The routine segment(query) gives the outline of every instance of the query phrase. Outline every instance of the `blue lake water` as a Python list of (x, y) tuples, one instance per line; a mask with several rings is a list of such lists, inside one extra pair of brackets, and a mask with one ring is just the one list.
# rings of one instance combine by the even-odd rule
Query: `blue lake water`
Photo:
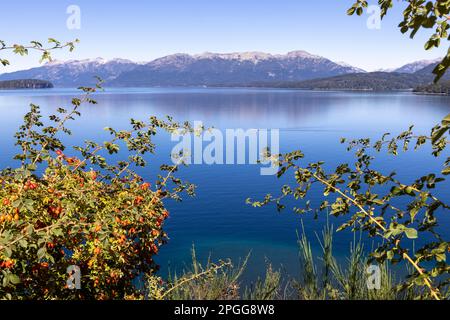
[[(306, 161), (324, 160), (330, 168), (339, 163), (352, 161), (352, 155), (339, 142), (340, 138), (380, 137), (385, 132), (399, 133), (415, 123), (418, 133), (426, 133), (446, 115), (450, 112), (450, 97), (418, 96), (411, 93), (374, 93), (330, 92), (254, 89), (108, 89), (96, 96), (99, 105), (82, 107), (82, 118), (71, 126), (75, 134), (66, 141), (79, 145), (85, 140), (100, 140), (109, 137), (101, 130), (107, 126), (119, 129), (128, 129), (128, 118), (144, 120), (153, 115), (160, 117), (171, 115), (178, 121), (202, 121), (205, 126), (226, 129), (274, 128), (280, 130), (281, 151), (286, 152), (301, 149), (307, 156)], [(280, 214), (272, 207), (255, 209), (244, 204), (247, 198), (261, 199), (267, 193), (277, 194), (281, 186), (290, 180), (279, 180), (272, 176), (261, 176), (258, 165), (194, 165), (182, 169), (180, 176), (197, 185), (197, 197), (185, 198), (182, 203), (166, 203), (172, 214), (166, 227), (171, 240), (161, 251), (159, 258), (163, 274), (170, 270), (179, 270), (190, 261), (190, 248), (195, 244), (197, 254), (203, 262), (210, 254), (212, 259), (229, 258), (237, 260), (252, 252), (246, 279), (253, 279), (263, 273), (266, 258), (276, 266), (283, 266), (289, 274), (295, 274), (298, 270), (297, 238), (296, 231), (301, 228), (300, 219), (303, 219), (306, 231), (311, 239), (315, 240), (314, 232), (320, 231), (326, 218), (322, 213), (316, 221), (311, 213), (301, 217), (288, 211)], [(31, 102), (41, 106), (45, 115), (60, 107), (67, 106), (77, 91), (64, 89), (29, 91), (0, 91), (0, 148), (0, 163), (2, 167), (14, 164), (11, 160), (15, 150), (11, 147), (14, 134)], [(395, 157), (379, 154), (376, 163), (377, 168), (389, 172), (396, 169), (399, 177), (407, 183), (424, 174), (441, 171), (444, 160), (449, 156), (448, 151), (436, 160), (427, 152), (412, 152)], [(175, 144), (168, 135), (157, 136), (157, 155), (142, 175), (152, 182), (160, 164), (169, 162), (171, 150)], [(354, 235), (343, 233), (335, 236), (335, 251), (338, 256), (347, 254)], [(448, 240), (450, 234), (450, 219), (447, 214), (441, 217), (441, 229)], [(445, 181), (438, 194), (443, 199), (450, 199), (450, 185)], [(315, 191), (311, 194), (312, 205), (320, 203), (322, 193)], [(331, 217), (330, 222), (336, 225), (340, 222)], [(319, 250), (318, 244), (314, 241), (314, 250)]]

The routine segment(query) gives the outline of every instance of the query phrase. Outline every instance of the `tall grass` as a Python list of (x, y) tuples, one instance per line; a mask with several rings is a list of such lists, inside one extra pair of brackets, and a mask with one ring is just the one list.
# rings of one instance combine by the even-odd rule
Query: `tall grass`
[(300, 254), (302, 281), (294, 281), (298, 298), (308, 300), (314, 299), (353, 300), (389, 300), (398, 298), (395, 287), (393, 274), (390, 270), (387, 264), (378, 265), (380, 272), (381, 279), (379, 288), (374, 289), (370, 289), (368, 285), (368, 276), (369, 258), (365, 253), (364, 247), (361, 240), (356, 240), (356, 234), (350, 246), (349, 255), (344, 263), (338, 263), (333, 254), (333, 241), (334, 231), (333, 226), (327, 223), (320, 236), (315, 234), (322, 250), (320, 258), (315, 259), (311, 249), (311, 244), (304, 231), (298, 241)]
[[(321, 233), (316, 235), (316, 240), (320, 246), (319, 254), (313, 252), (311, 243), (305, 232), (302, 223), (302, 234), (298, 236), (300, 272), (299, 276), (295, 278), (284, 276), (280, 270), (274, 270), (271, 264), (267, 263), (265, 277), (259, 278), (254, 284), (243, 288), (240, 280), (246, 268), (250, 255), (245, 258), (242, 262), (235, 266), (229, 261), (222, 261), (216, 265), (209, 260), (204, 267), (198, 262), (194, 247), (192, 251), (192, 265), (180, 275), (172, 274), (158, 296), (160, 299), (179, 300), (273, 300), (281, 299), (320, 300), (411, 300), (421, 295), (412, 287), (399, 291), (400, 286), (396, 281), (394, 274), (387, 263), (378, 265), (380, 272), (379, 287), (375, 289), (368, 287), (369, 267), (369, 257), (364, 249), (361, 239), (357, 239), (356, 234), (349, 248), (349, 253), (344, 262), (338, 262), (333, 253), (333, 244), (334, 230), (333, 226), (327, 223)], [(450, 294), (447, 288), (444, 294), (448, 299)], [(148, 281), (154, 288), (154, 281)]]
[(236, 300), (240, 298), (240, 286), (239, 279), (242, 275), (246, 267), (249, 257), (248, 255), (241, 264), (234, 266), (231, 261), (222, 261), (217, 264), (211, 263), (210, 258), (204, 267), (197, 259), (194, 246), (192, 249), (192, 264), (189, 270), (185, 270), (180, 278), (177, 274), (170, 275), (166, 286), (166, 290), (162, 297), (169, 300)]

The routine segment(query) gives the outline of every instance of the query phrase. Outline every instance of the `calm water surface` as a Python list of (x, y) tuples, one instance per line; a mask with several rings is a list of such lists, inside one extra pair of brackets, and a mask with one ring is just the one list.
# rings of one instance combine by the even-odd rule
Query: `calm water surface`
[[(378, 137), (387, 132), (398, 133), (415, 123), (417, 132), (426, 133), (450, 111), (450, 97), (420, 96), (408, 93), (388, 93), (315, 92), (283, 90), (233, 89), (108, 89), (96, 97), (100, 105), (83, 107), (82, 118), (72, 126), (75, 135), (68, 139), (68, 143), (81, 144), (85, 139), (98, 140), (108, 138), (102, 129), (107, 126), (126, 130), (129, 118), (145, 119), (152, 115), (160, 117), (170, 115), (179, 121), (202, 121), (206, 126), (220, 128), (275, 128), (280, 129), (281, 152), (301, 149), (311, 161), (324, 160), (330, 168), (341, 162), (351, 161), (352, 157), (339, 142), (340, 138)], [(244, 204), (247, 198), (261, 199), (266, 193), (276, 194), (280, 187), (290, 180), (277, 180), (274, 176), (260, 176), (260, 167), (247, 165), (219, 166), (194, 165), (182, 170), (181, 176), (198, 186), (196, 198), (185, 198), (182, 204), (168, 203), (172, 215), (166, 228), (171, 239), (159, 257), (163, 274), (170, 270), (181, 270), (190, 260), (190, 248), (195, 245), (199, 257), (204, 261), (210, 254), (213, 259), (230, 258), (237, 260), (252, 252), (247, 278), (252, 279), (262, 274), (267, 259), (277, 266), (283, 265), (289, 274), (297, 273), (297, 259), (296, 231), (301, 228), (300, 219), (303, 219), (306, 231), (313, 241), (315, 231), (320, 231), (327, 218), (322, 215), (315, 221), (311, 214), (300, 217), (287, 211), (281, 215), (271, 208), (254, 209)], [(67, 106), (76, 91), (64, 89), (29, 91), (0, 91), (0, 148), (0, 163), (2, 167), (13, 164), (11, 158), (15, 150), (11, 147), (14, 134), (31, 102), (41, 106), (45, 115), (58, 107)], [(397, 170), (401, 179), (408, 183), (423, 174), (440, 171), (448, 152), (436, 160), (424, 152), (409, 152), (396, 157), (380, 155), (376, 163), (377, 168), (386, 171)], [(160, 164), (169, 162), (171, 149), (175, 145), (166, 134), (157, 137), (157, 156), (153, 158), (151, 167), (141, 173), (151, 181)], [(353, 235), (344, 233), (336, 235), (335, 250), (338, 256), (347, 255)], [(450, 234), (450, 218), (442, 215), (442, 229), (448, 240)], [(446, 181), (439, 195), (443, 199), (450, 199), (450, 186)], [(310, 196), (314, 205), (320, 203), (321, 193), (316, 191)], [(338, 221), (330, 217), (330, 222), (337, 225)], [(319, 250), (317, 243), (313, 249)]]

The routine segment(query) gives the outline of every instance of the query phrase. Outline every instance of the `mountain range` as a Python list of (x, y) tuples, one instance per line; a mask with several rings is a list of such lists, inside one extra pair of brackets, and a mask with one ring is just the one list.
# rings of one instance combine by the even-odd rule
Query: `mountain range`
[(30, 79), (47, 80), (51, 82), (57, 87), (73, 87), (94, 85), (95, 81), (94, 77), (99, 75), (105, 82), (105, 86), (124, 87), (179, 86), (250, 86), (254, 84), (258, 86), (321, 87), (332, 87), (350, 89), (359, 82), (359, 88), (352, 89), (371, 89), (371, 83), (378, 83), (377, 88), (382, 87), (397, 89), (411, 88), (431, 82), (432, 78), (431, 72), (437, 62), (425, 60), (411, 63), (389, 72), (376, 72), (370, 73), (342, 62), (334, 62), (329, 59), (303, 51), (294, 51), (283, 55), (258, 52), (246, 52), (222, 54), (218, 53), (207, 53), (195, 55), (181, 54), (174, 54), (154, 60), (150, 62), (138, 63), (123, 59), (106, 60), (101, 58), (85, 60), (53, 61), (39, 67), (0, 75), (0, 81), (9, 80)]
[(123, 73), (110, 83), (115, 86), (198, 86), (231, 85), (239, 83), (288, 81), (296, 81), (361, 72), (361, 70), (345, 64), (336, 63), (328, 59), (301, 51), (297, 51), (282, 55), (274, 55), (257, 52), (222, 54), (207, 53), (200, 55), (177, 54), (157, 59), (147, 64), (140, 66), (129, 72)]

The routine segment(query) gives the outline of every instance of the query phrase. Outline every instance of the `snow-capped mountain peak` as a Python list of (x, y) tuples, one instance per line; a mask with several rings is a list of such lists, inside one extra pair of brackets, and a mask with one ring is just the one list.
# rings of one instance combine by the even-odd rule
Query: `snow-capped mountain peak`
[(212, 59), (231, 60), (244, 61), (248, 61), (256, 63), (256, 62), (273, 58), (273, 55), (267, 53), (259, 52), (245, 52), (223, 53), (218, 53), (207, 52), (191, 56), (195, 59)]
[(353, 66), (345, 62), (341, 61), (335, 63), (339, 65), (341, 65), (339, 66), (350, 68), (356, 73), (365, 73), (368, 72), (360, 68), (356, 67)]
[(436, 58), (438, 59), (430, 60), (421, 60), (410, 63), (407, 64), (399, 68), (393, 70), (394, 72), (403, 73), (414, 73), (431, 65), (439, 63), (442, 59), (443, 58)]
[(52, 67), (52, 66), (69, 65), (81, 65), (92, 64), (103, 65), (111, 63), (123, 64), (127, 64), (134, 63), (133, 61), (125, 59), (118, 58), (110, 59), (106, 59), (100, 57), (93, 59), (71, 60), (64, 61), (60, 60), (53, 60), (46, 63), (45, 66)]
[(298, 50), (294, 51), (288, 52), (286, 56), (289, 58), (294, 58), (311, 59), (323, 58), (323, 57), (316, 55), (310, 53), (303, 50)]

